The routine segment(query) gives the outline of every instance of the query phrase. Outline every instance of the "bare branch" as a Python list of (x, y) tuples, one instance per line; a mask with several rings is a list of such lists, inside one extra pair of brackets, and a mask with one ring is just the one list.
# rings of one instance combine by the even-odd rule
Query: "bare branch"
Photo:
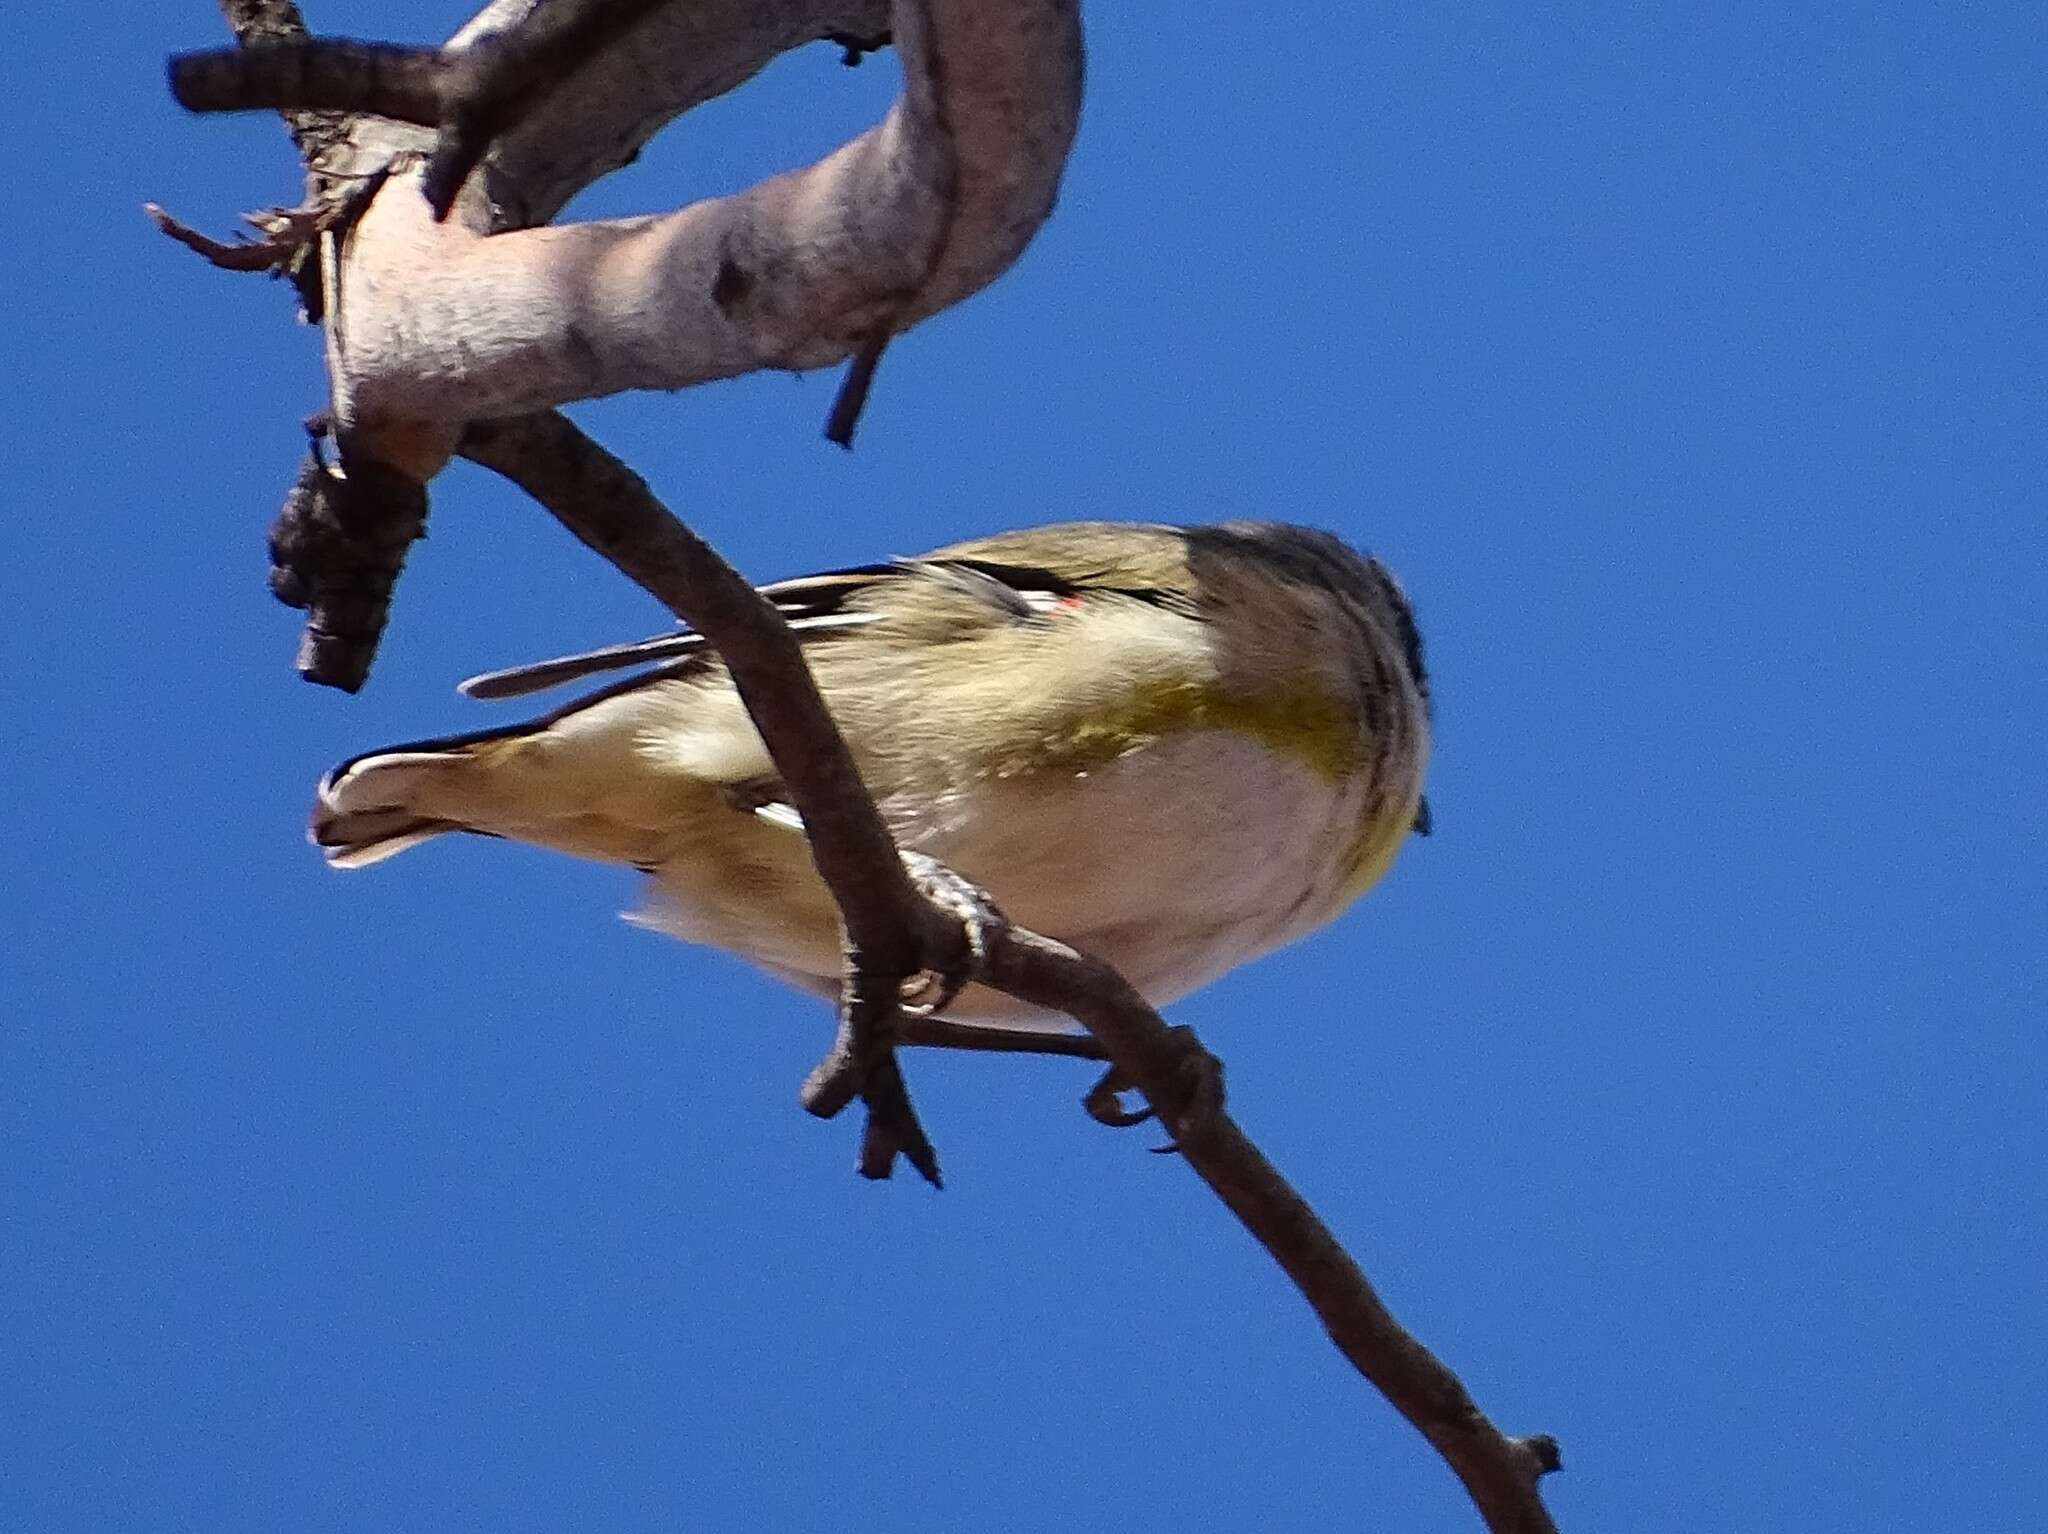
[[(528, 106), (522, 119), (494, 144), (484, 162), (490, 197), (473, 211), (479, 230), (495, 232), (545, 223), (584, 186), (631, 161), (663, 125), (702, 102), (737, 88), (783, 53), (811, 42), (831, 40), (851, 52), (873, 51), (889, 42), (889, 0), (665, 0), (628, 32), (610, 41), (558, 86)], [(319, 174), (345, 178), (383, 168), (400, 151), (432, 151), (434, 132), (410, 123), (332, 113), (286, 111), (285, 118), (303, 154)], [(291, 0), (219, 0), (235, 36), (244, 45), (305, 40), (309, 33)], [(447, 44), (450, 51), (516, 29), (564, 8), (561, 0), (490, 0)], [(596, 0), (607, 11), (617, 0)]]
[[(1431, 1442), (1459, 1477), (1495, 1534), (1555, 1534), (1537, 1490), (1539, 1477), (1560, 1464), (1553, 1439), (1506, 1437), (1483, 1415), (1452, 1371), (1398, 1323), (1328, 1228), (1222, 1107), (1221, 1066), (1188, 1029), (1170, 1027), (1115, 970), (1062, 944), (999, 922), (986, 923), (974, 943), (956, 933), (955, 943), (977, 950), (976, 979), (1023, 1001), (1082, 1021), (1124, 1078), (1144, 1093), (1187, 1161), (1292, 1279), (1345, 1357)], [(899, 966), (933, 950), (932, 924), (951, 919), (947, 909), (925, 903), (887, 835), (781, 616), (659, 505), (642, 480), (559, 415), (547, 414), (471, 427), (461, 451), (523, 486), (585, 542), (708, 637), (729, 666), (813, 839), (814, 856), (849, 925), (862, 927), (848, 973), (858, 981), (866, 955), (888, 953)]]
[(167, 70), (172, 96), (189, 111), (204, 113), (263, 109), (361, 112), (427, 126), (438, 124), (444, 112), (442, 86), (446, 73), (439, 50), (329, 38), (255, 43), (239, 50), (210, 50), (173, 56)]
[(1536, 1487), (1540, 1475), (1561, 1468), (1557, 1445), (1551, 1438), (1507, 1438), (1481, 1412), (1454, 1373), (1392, 1316), (1361, 1270), (1314, 1211), (1220, 1106), (1220, 1093), (1210, 1089), (1219, 1068), (1189, 1030), (1172, 1028), (1110, 967), (1051, 940), (1014, 928), (991, 950), (983, 982), (1028, 1002), (1075, 1016), (1104, 1045), (1119, 1072), (1145, 1093), (1188, 1163), (1293, 1280), (1340, 1351), (1434, 1446), (1457, 1474), (1495, 1534), (1555, 1534)]
[(218, 241), (186, 225), (155, 203), (144, 203), (144, 211), (160, 231), (222, 270), (284, 274), (292, 269), (317, 231), (317, 221), (303, 210), (275, 210), (265, 215), (245, 215), (246, 221), (263, 232), (261, 240)]
[(878, 329), (854, 355), (828, 418), (824, 433), (826, 440), (850, 451), (861, 413), (864, 409), (881, 356), (889, 338), (888, 329)]
[[(737, 88), (783, 53), (838, 36), (878, 44), (889, 35), (891, 0), (669, 0), (613, 45), (605, 47), (493, 146), (484, 164), (496, 228), (519, 227), (548, 221), (579, 189), (633, 160), (646, 141), (666, 123), (699, 103)], [(560, 0), (491, 0), (450, 42), (459, 43), (516, 25)]]
[[(387, 463), (425, 483), (445, 461), (445, 445), (465, 421), (631, 388), (674, 388), (764, 368), (809, 368), (854, 355), (829, 431), (848, 444), (879, 355), (891, 335), (975, 290), (1005, 270), (1048, 213), (1079, 110), (1080, 48), (1076, 0), (1025, 0), (987, 16), (968, 0), (901, 0), (892, 13), (860, 0), (790, 6), (768, 35), (740, 26), (743, 73), (759, 67), (770, 48), (834, 34), (868, 47), (885, 30), (904, 44), (904, 97), (880, 125), (816, 166), (667, 216), (487, 235), (546, 203), (553, 190), (517, 187), (506, 158), (561, 97), (602, 116), (578, 91), (649, 45), (676, 50), (681, 0), (551, 4), (495, 0), (442, 51), (308, 40), (295, 7), (272, 0), (222, 0), (243, 48), (173, 61), (173, 89), (193, 108), (284, 108), (312, 170), (308, 201), (270, 234), (264, 256), (196, 234), (163, 214), (158, 225), (220, 265), (287, 271), (298, 280), (306, 313), (326, 323), (331, 422), (363, 459), (397, 445)], [(404, 184), (411, 181), (444, 205), (459, 169), (497, 135), (491, 200), (467, 196), (460, 219), (441, 224)], [(341, 667), (311, 665), (308, 676), (362, 679), (368, 652)], [(382, 121), (305, 112), (307, 105), (381, 111)], [(349, 626), (369, 637), (382, 629), (382, 614)], [(443, 124), (438, 149), (419, 123)], [(322, 263), (307, 259), (325, 232)]]
[(268, 108), (361, 113), (440, 129), (440, 138), (425, 178), (425, 192), (437, 218), (445, 217), (462, 185), (497, 139), (537, 112), (547, 97), (601, 51), (618, 42), (668, 0), (557, 0), (503, 31), (484, 32), (447, 49), (292, 36), (282, 24), (240, 33), (241, 50), (208, 50), (174, 56), (168, 69), (172, 95), (193, 112), (225, 112)]
[[(823, 1109), (856, 1084), (871, 1108), (861, 1170), (879, 1176), (902, 1153), (936, 1182), (937, 1162), (911, 1111), (892, 1048), (900, 1039), (973, 1048), (948, 1025), (899, 1015), (904, 983), (924, 970), (981, 983), (1083, 1022), (1114, 1067), (1095, 1097), (1135, 1082), (1191, 1165), (1301, 1289), (1341, 1351), (1439, 1449), (1495, 1531), (1552, 1531), (1537, 1479), (1558, 1464), (1553, 1441), (1503, 1437), (1439, 1360), (1396, 1323), (1341, 1245), (1225, 1112), (1220, 1065), (1187, 1029), (1170, 1028), (1115, 971), (1050, 939), (971, 916), (905, 867), (781, 617), (709, 548), (667, 514), (636, 475), (542, 405), (629, 388), (674, 388), (765, 367), (804, 368), (863, 354), (834, 419), (848, 436), (875, 359), (890, 335), (976, 290), (1006, 268), (1048, 214), (1079, 109), (1080, 43), (1075, 0), (1020, 0), (996, 9), (961, 0), (674, 1), (655, 7), (614, 0), (647, 18), (606, 34), (580, 67), (552, 74), (527, 96), (477, 77), (458, 90), (445, 53), (358, 54), (347, 91), (304, 51), (267, 85), (320, 177), (352, 179), (435, 143), (419, 126), (298, 111), (307, 105), (372, 106), (446, 126), (438, 194), (485, 142), (483, 187), (443, 226), (399, 183), (372, 201), (347, 247), (331, 239), (328, 296), (348, 299), (329, 336), (340, 440), (378, 465), (350, 478), (406, 521), (458, 425), (496, 414), (513, 418), (469, 427), (461, 451), (520, 483), (593, 548), (705, 634), (722, 654), (806, 824), (814, 858), (841, 911), (849, 943), (844, 1028), (812, 1101)], [(869, 39), (892, 32), (905, 65), (905, 95), (882, 124), (811, 168), (664, 217), (481, 237), (543, 220), (580, 186), (627, 159), (669, 115), (741, 81), (783, 49), (833, 34)], [(244, 42), (303, 37), (296, 9), (278, 0), (221, 0)], [(538, 0), (491, 0), (450, 49), (528, 21)], [(202, 70), (184, 80), (202, 100), (230, 90)], [(374, 537), (364, 567), (397, 563)]]
[(1105, 1049), (1091, 1034), (1069, 1031), (1035, 1030), (967, 1024), (937, 1017), (905, 1017), (898, 1023), (901, 1044), (975, 1052), (1036, 1054), (1099, 1061), (1108, 1059)]
[[(889, 0), (666, 0), (650, 7), (641, 0), (548, 0), (490, 0), (448, 43), (449, 51), (533, 25), (559, 25), (567, 11), (594, 10), (602, 44), (557, 86), (524, 105), (519, 120), (494, 144), (485, 161), (491, 196), (482, 226), (494, 231), (545, 223), (583, 186), (632, 160), (648, 138), (681, 112), (744, 83), (782, 52), (828, 38), (855, 54), (887, 45)], [(325, 172), (346, 176), (380, 167), (397, 151), (430, 149), (433, 135), (389, 119), (354, 123), (333, 113), (285, 113), (302, 151)], [(304, 40), (309, 34), (291, 0), (221, 0), (221, 8), (242, 44)], [(644, 13), (637, 27), (610, 27), (606, 17), (625, 8)]]
[[(220, 0), (220, 7), (238, 43), (244, 47), (298, 41), (310, 35), (294, 0)], [(347, 137), (348, 118), (332, 112), (293, 110), (282, 113), (293, 142), (310, 167), (322, 161)]]
[[(971, 294), (1007, 269), (1049, 213), (1078, 118), (1082, 52), (1075, 0), (1024, 0), (991, 9), (969, 0), (899, 0), (889, 21), (905, 71), (905, 92), (883, 122), (815, 165), (660, 217), (603, 221), (482, 237), (495, 222), (465, 203), (461, 219), (443, 225), (395, 179), (364, 215), (339, 276), (350, 328), (335, 382), (338, 420), (406, 419), (457, 424), (630, 389), (673, 389), (762, 369), (800, 370), (837, 363)], [(352, 44), (336, 57), (362, 78), (365, 105), (422, 116), (447, 106), (439, 88), (410, 103), (373, 89), (378, 75)], [(653, 18), (614, 46), (635, 46), (656, 26)], [(293, 75), (262, 80), (275, 104)], [(322, 105), (341, 99), (335, 80), (320, 79)]]
[(664, 4), (666, 0), (559, 0), (526, 16), (517, 26), (476, 37), (467, 48), (444, 55), (458, 72), (443, 85), (442, 136), (426, 172), (423, 189), (437, 218), (445, 217), (462, 185), (497, 141), (536, 113), (552, 94), (602, 52), (620, 42)]
[(549, 413), (473, 425), (462, 438), (461, 454), (511, 479), (562, 520), (570, 532), (709, 639), (732, 671), (741, 695), (799, 808), (823, 878), (843, 900), (849, 937), (861, 963), (905, 980), (923, 968), (925, 913), (888, 833), (812, 680), (793, 632), (743, 577), (663, 507), (640, 477), (559, 413)]
[[(930, 954), (950, 955), (963, 947), (956, 927), (943, 922), (919, 897), (785, 621), (730, 565), (664, 508), (640, 478), (560, 414), (553, 413), (471, 425), (460, 446), (463, 455), (511, 479), (555, 514), (574, 535), (704, 635), (718, 649), (804, 821), (813, 859), (839, 905), (848, 947), (840, 1042), (807, 1089), (807, 1105), (828, 1116), (845, 1102), (840, 1084), (868, 1093), (871, 1123), (880, 1120), (907, 1154), (924, 1142), (924, 1176), (937, 1183), (936, 1163), (888, 1061), (893, 1044), (896, 1002), (904, 983), (925, 968)], [(878, 1176), (865, 1154), (862, 1170)]]

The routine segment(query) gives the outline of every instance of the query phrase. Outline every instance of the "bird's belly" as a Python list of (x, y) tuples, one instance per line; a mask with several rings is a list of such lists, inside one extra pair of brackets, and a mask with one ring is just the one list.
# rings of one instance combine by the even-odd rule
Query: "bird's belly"
[[(934, 799), (886, 797), (882, 806), (903, 846), (926, 852), (988, 891), (1008, 919), (1111, 963), (1156, 1006), (1171, 1002), (1250, 959), (1300, 937), (1334, 917), (1358, 890), (1347, 886), (1360, 843), (1363, 789), (1240, 734), (1203, 730), (1156, 742), (1086, 771), (1043, 772), (977, 781)], [(713, 846), (700, 841), (656, 871), (657, 900), (640, 919), (676, 936), (730, 950), (806, 989), (831, 997), (839, 988), (837, 918), (798, 834), (738, 813), (720, 822)], [(1066, 1022), (982, 987), (970, 987), (947, 1012), (960, 1021), (1042, 1027)]]
[[(939, 806), (898, 818), (902, 838), (986, 888), (1006, 915), (1020, 925), (1073, 944), (1114, 966), (1153, 1003), (1163, 1005), (1330, 920), (1348, 902), (1341, 893), (1360, 831), (1362, 789), (1353, 780), (1332, 781), (1312, 766), (1239, 734), (1205, 730), (1159, 742), (1087, 771), (996, 780), (970, 786)], [(974, 991), (952, 1010), (962, 1020), (1045, 1022), (1044, 1017), (992, 993)]]

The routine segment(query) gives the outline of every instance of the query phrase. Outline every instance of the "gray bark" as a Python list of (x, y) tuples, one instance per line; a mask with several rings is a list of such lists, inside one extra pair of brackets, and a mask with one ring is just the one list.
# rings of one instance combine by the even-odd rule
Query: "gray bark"
[[(436, 224), (416, 191), (416, 169), (395, 174), (344, 242), (330, 288), (329, 360), (338, 423), (381, 437), (392, 427), (447, 427), (632, 389), (676, 389), (764, 368), (807, 369), (836, 363), (981, 289), (1010, 266), (1050, 212), (1078, 118), (1082, 76), (1078, 6), (1071, 0), (898, 0), (892, 7), (713, 0), (666, 7), (555, 93), (493, 153), (445, 222)], [(781, 50), (839, 31), (871, 34), (890, 29), (905, 78), (903, 95), (878, 125), (814, 165), (664, 215), (530, 228), (586, 183), (625, 161), (658, 126), (690, 105), (742, 82)], [(321, 170), (351, 176), (431, 144), (431, 129), (363, 118)], [(506, 0), (488, 7), (454, 39), (457, 44), (516, 19), (532, 0)]]

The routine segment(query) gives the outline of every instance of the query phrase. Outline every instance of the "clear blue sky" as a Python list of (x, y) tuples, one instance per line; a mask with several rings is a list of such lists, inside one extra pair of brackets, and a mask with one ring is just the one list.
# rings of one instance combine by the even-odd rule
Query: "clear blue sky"
[[(1085, 125), (1057, 217), (1012, 277), (891, 349), (854, 456), (819, 441), (833, 379), (770, 377), (576, 413), (761, 579), (1052, 518), (1277, 516), (1327, 525), (1387, 559), (1415, 597), (1438, 679), (1437, 830), (1339, 927), (1177, 1008), (1227, 1059), (1235, 1108), (1500, 1423), (1564, 1442), (1550, 1501), (1572, 1531), (2039, 1528), (2048, 1377), (2043, 1358), (2048, 539), (2044, 531), (2043, 16), (2036, 5), (1731, 5), (1216, 7), (1093, 6)], [(145, 197), (214, 229), (299, 187), (275, 123), (184, 119), (160, 88), (162, 55), (223, 35), (210, 4), (115, 4), (15, 24), (0, 131), (12, 148), (4, 409), (10, 826), (0, 850), (0, 1528), (249, 1530), (1474, 1528), (1435, 1456), (1333, 1355), (1297, 1297), (1181, 1166), (1081, 1117), (1082, 1066), (912, 1057), (913, 1083), (953, 1185), (858, 1181), (855, 1124), (806, 1118), (795, 1090), (828, 1036), (824, 1012), (726, 960), (625, 927), (633, 879), (499, 843), (443, 844), (353, 877), (328, 873), (301, 834), (317, 774), (358, 748), (508, 718), (449, 690), (470, 671), (659, 629), (663, 616), (499, 482), (466, 467), (444, 478), (371, 688), (353, 701), (292, 677), (296, 619), (265, 594), (263, 533), (321, 396), (316, 333), (293, 328), (286, 289), (213, 273), (147, 228)], [(579, 213), (665, 208), (810, 157), (877, 116), (896, 85), (891, 57), (846, 72), (819, 46), (678, 128)], [(328, 0), (315, 19), (339, 30), (425, 40), (463, 7)]]

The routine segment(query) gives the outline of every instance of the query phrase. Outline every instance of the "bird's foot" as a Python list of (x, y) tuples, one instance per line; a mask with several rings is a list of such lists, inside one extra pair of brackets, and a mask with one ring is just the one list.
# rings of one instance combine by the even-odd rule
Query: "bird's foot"
[(819, 1117), (832, 1117), (857, 1095), (865, 1104), (868, 1116), (859, 1164), (860, 1175), (873, 1179), (889, 1178), (899, 1155), (935, 1187), (942, 1186), (936, 1153), (915, 1112), (895, 1052), (905, 1020), (928, 1020), (952, 1004), (981, 971), (992, 936), (1001, 929), (1003, 918), (980, 888), (923, 853), (901, 854), (910, 878), (931, 909), (922, 944), (923, 969), (901, 982), (864, 973), (855, 957), (842, 1000), (839, 1032), (832, 1051), (807, 1080), (801, 1098), (806, 1109)]
[(933, 1017), (943, 1013), (982, 969), (993, 937), (1006, 923), (988, 895), (975, 884), (926, 854), (904, 850), (900, 855), (913, 884), (940, 917), (926, 936), (926, 967), (902, 983), (898, 1005), (910, 1017)]
[(1147, 1093), (1143, 1107), (1125, 1108), (1123, 1095), (1140, 1089), (1119, 1067), (1112, 1066), (1083, 1098), (1084, 1109), (1099, 1123), (1116, 1128), (1131, 1127), (1157, 1117), (1174, 1138), (1168, 1144), (1155, 1148), (1162, 1154), (1176, 1151), (1180, 1140), (1199, 1133), (1222, 1111), (1224, 1095), (1222, 1062), (1202, 1045), (1192, 1029), (1180, 1025), (1168, 1031), (1173, 1057), (1156, 1096)]

